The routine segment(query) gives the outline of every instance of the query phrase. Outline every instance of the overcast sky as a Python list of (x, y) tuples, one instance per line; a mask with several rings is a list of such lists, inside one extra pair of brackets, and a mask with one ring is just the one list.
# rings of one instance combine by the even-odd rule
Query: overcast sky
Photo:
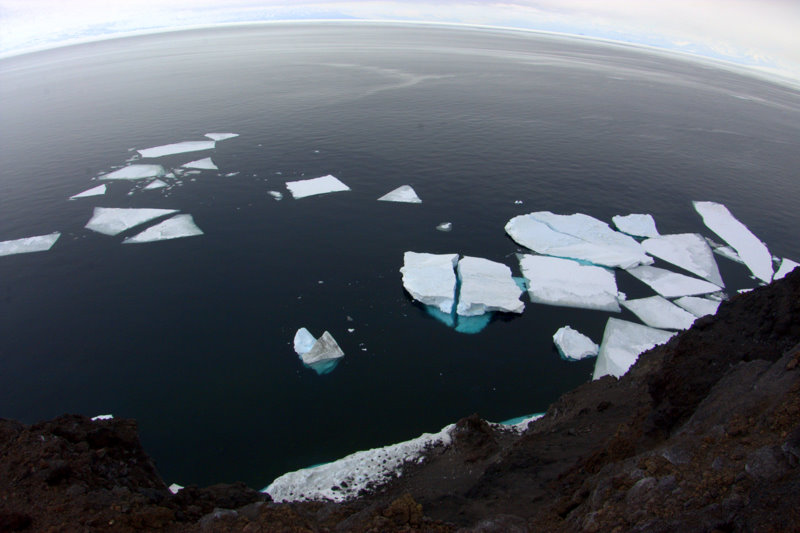
[(0, 54), (7, 55), (30, 49), (53, 46), (72, 41), (101, 38), (123, 33), (239, 22), (316, 19), (369, 19), (459, 23), (510, 27), (578, 34), (666, 48), (758, 67), (800, 80), (800, 0), (525, 0), (502, 2), (408, 0), (404, 1), (352, 1), (318, 0), (314, 2), (263, 0), (0, 0)]

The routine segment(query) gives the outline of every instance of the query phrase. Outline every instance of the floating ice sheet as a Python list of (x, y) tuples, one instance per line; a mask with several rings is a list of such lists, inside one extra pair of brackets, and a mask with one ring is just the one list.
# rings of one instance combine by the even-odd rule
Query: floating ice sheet
[(686, 296), (674, 300), (674, 303), (698, 317), (716, 314), (721, 301), (691, 296)]
[(288, 182), (285, 184), (295, 199), (304, 198), (310, 196), (335, 192), (348, 191), (351, 189), (335, 177), (331, 175), (328, 175), (317, 178)]
[(779, 268), (775, 274), (774, 277), (775, 280), (783, 279), (785, 276), (797, 267), (800, 266), (797, 262), (790, 260), (786, 258), (783, 258)]
[(147, 243), (174, 239), (186, 237), (202, 235), (203, 231), (195, 224), (191, 215), (187, 214), (180, 214), (166, 220), (149, 228), (134, 236), (123, 240), (123, 244)]
[(442, 312), (449, 315), (453, 310), (457, 282), (455, 268), (458, 258), (458, 254), (438, 254), (409, 252), (404, 253), (404, 266), (400, 269), (404, 287), (414, 299), (424, 304), (436, 307)]
[(213, 149), (216, 141), (210, 140), (208, 141), (189, 141), (159, 146), (138, 150), (139, 154), (143, 157), (148, 158), (155, 158), (169, 155), (199, 151)]
[(690, 313), (660, 296), (653, 296), (645, 298), (621, 301), (621, 305), (632, 312), (647, 325), (652, 327), (673, 330), (684, 330), (690, 328), (696, 317)]
[(420, 203), (422, 202), (412, 187), (408, 185), (403, 185), (379, 198), (377, 200), (382, 201), (410, 203)]
[(647, 253), (684, 269), (720, 287), (725, 287), (711, 249), (704, 238), (698, 234), (686, 234), (678, 234), (664, 235), (643, 241), (642, 245)]
[(755, 236), (747, 227), (734, 217), (724, 205), (714, 202), (696, 201), (692, 203), (696, 210), (701, 216), (706, 226), (729, 244), (737, 253), (744, 263), (758, 279), (768, 283), (773, 279), (773, 268), (771, 256), (766, 245)]
[(713, 252), (732, 261), (742, 264), (744, 264), (744, 262), (734, 249), (729, 246), (719, 246), (721, 247), (714, 248)]
[(514, 280), (510, 268), (506, 265), (481, 258), (471, 257), (464, 257), (458, 263), (457, 270), (461, 285), (458, 297), (457, 314), (461, 316), (477, 316), (493, 311), (520, 313), (524, 310), (524, 303), (519, 299), (523, 291), (518, 286)]
[(637, 237), (658, 237), (659, 233), (656, 228), (655, 222), (652, 216), (648, 214), (631, 214), (624, 216), (619, 215), (612, 217), (612, 221), (619, 231)]
[(92, 217), (86, 225), (86, 228), (99, 233), (113, 236), (144, 223), (169, 214), (177, 213), (177, 210), (169, 209), (129, 208), (110, 208), (96, 207)]
[(594, 370), (593, 379), (598, 379), (606, 374), (621, 378), (636, 361), (640, 354), (657, 345), (667, 342), (675, 334), (665, 331), (614, 318), (608, 318), (603, 338)]
[(641, 266), (626, 270), (632, 275), (655, 290), (659, 295), (669, 298), (718, 292), (720, 287), (709, 282), (656, 267), (650, 266)]
[(528, 293), (532, 302), (553, 305), (602, 310), (616, 312), (620, 311), (617, 299), (618, 293), (614, 273), (602, 267), (581, 264), (574, 260), (543, 256), (523, 255), (520, 259), (521, 270), (528, 283)]
[(569, 326), (565, 326), (556, 331), (553, 337), (553, 340), (562, 358), (566, 360), (581, 360), (585, 358), (593, 357), (597, 356), (599, 348), (590, 338), (575, 330)]
[(647, 255), (641, 245), (631, 237), (611, 229), (606, 223), (584, 214), (559, 215), (544, 211), (513, 217), (505, 226), (506, 232), (518, 243), (540, 254), (575, 259), (602, 266), (627, 268), (641, 264), (650, 264), (654, 261)]
[(212, 170), (217, 170), (218, 168), (213, 162), (209, 156), (205, 158), (189, 162), (182, 165), (182, 167), (191, 169)]
[(103, 184), (96, 187), (89, 189), (78, 194), (74, 195), (69, 198), (71, 200), (88, 197), (103, 195), (107, 192), (107, 185)]
[(167, 187), (167, 183), (159, 179), (156, 179), (145, 187), (144, 186), (144, 190), (154, 190), (162, 188)]
[(60, 237), (60, 232), (55, 232), (50, 234), (5, 241), (0, 242), (0, 256), (14, 255), (17, 254), (37, 252), (49, 250)]
[(215, 141), (221, 141), (240, 136), (236, 133), (206, 133), (205, 136)]
[(100, 176), (99, 180), (134, 180), (160, 177), (165, 174), (165, 170), (163, 166), (150, 164), (134, 164), (119, 169), (110, 173)]

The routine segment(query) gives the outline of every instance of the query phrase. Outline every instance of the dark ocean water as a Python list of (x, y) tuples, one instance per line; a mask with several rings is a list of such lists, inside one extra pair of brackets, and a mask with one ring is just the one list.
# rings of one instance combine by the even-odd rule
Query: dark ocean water
[[(547, 36), (479, 30), (335, 24), (249, 27), (155, 35), (77, 46), (0, 61), (0, 241), (59, 231), (64, 234), (50, 252), (0, 258), (0, 416), (33, 422), (68, 412), (137, 418), (144, 444), (168, 482), (205, 484), (241, 480), (260, 488), (281, 473), (435, 430), (475, 411), (492, 421), (543, 411), (561, 393), (590, 379), (594, 361), (567, 363), (559, 358), (550, 337), (566, 323), (600, 341), (608, 313), (528, 304), (523, 316), (497, 318), (479, 335), (462, 335), (432, 319), (403, 292), (399, 271), (404, 250), (479, 256), (506, 263), (518, 274), (515, 245), (502, 230), (509, 217), (532, 211), (583, 212), (609, 222), (615, 214), (652, 213), (661, 233), (698, 232), (709, 236), (690, 200), (721, 201), (778, 255), (800, 260), (798, 199), (800, 195), (800, 95), (797, 91), (710, 67), (631, 48)], [(217, 143), (215, 151), (159, 158), (168, 167), (210, 155), (220, 170), (203, 172), (166, 191), (141, 191), (124, 182), (111, 183), (108, 196), (70, 201), (66, 198), (98, 184), (92, 179), (121, 165), (139, 148), (202, 138), (203, 133), (231, 131), (241, 137)], [(191, 214), (206, 235), (147, 245), (121, 245), (121, 239), (83, 229), (95, 206), (175, 208)], [(301, 325), (317, 335), (330, 330), (347, 355), (334, 372), (321, 377), (301, 365), (290, 344)], [(294, 201), (284, 188), (285, 181), (334, 174), (353, 190)], [(717, 259), (729, 291), (754, 285), (744, 266)], [(411, 184), (424, 201), (420, 206), (379, 202), (374, 199), (403, 184)], [(617, 285), (631, 297), (651, 295), (650, 289), (620, 271)], [(453, 221), (452, 233), (435, 231), (443, 221)], [(268, 190), (284, 191), (284, 201), (274, 201)]]

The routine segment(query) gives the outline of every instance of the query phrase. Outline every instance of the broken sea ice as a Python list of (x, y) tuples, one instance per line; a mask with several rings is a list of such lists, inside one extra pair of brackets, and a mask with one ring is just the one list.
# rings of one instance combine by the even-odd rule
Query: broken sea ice
[(656, 228), (655, 222), (652, 216), (648, 214), (630, 214), (625, 216), (619, 215), (612, 217), (612, 221), (619, 231), (632, 236), (649, 238), (660, 236)]
[(60, 232), (55, 232), (50, 234), (5, 241), (0, 242), (0, 256), (46, 251), (50, 249), (60, 237)]
[(197, 151), (207, 150), (215, 148), (215, 141), (210, 140), (208, 141), (189, 141), (164, 145), (138, 150), (137, 150), (142, 157), (149, 158), (155, 158), (164, 156)]
[(665, 343), (675, 334), (670, 332), (610, 317), (607, 322), (594, 370), (593, 379), (598, 379), (606, 375), (622, 377), (636, 361), (640, 354), (659, 344)]
[(311, 333), (305, 328), (299, 328), (295, 335), (294, 342), (294, 349), (305, 365), (314, 370), (320, 375), (330, 373), (337, 365), (339, 361), (345, 354), (338, 345), (333, 337), (329, 332), (325, 331), (319, 339), (315, 339)]
[(191, 215), (187, 214), (180, 214), (166, 220), (149, 228), (134, 236), (123, 240), (123, 244), (130, 244), (154, 242), (174, 239), (193, 236), (203, 235), (203, 231), (195, 224)]
[(796, 262), (785, 258), (783, 258), (779, 267), (774, 276), (774, 280), (782, 279), (788, 274), (800, 265)]
[(103, 195), (107, 192), (107, 188), (105, 184), (103, 184), (74, 195), (69, 198), (71, 200), (88, 197)]
[(455, 303), (456, 287), (457, 282), (455, 268), (458, 261), (458, 254), (438, 254), (409, 252), (404, 252), (404, 265), (400, 270), (404, 287), (414, 299), (424, 304), (432, 306), (447, 315), (451, 314)]
[(221, 141), (237, 137), (240, 135), (236, 133), (206, 133), (205, 136), (214, 141)]
[(179, 210), (169, 209), (131, 208), (111, 208), (95, 207), (92, 218), (88, 222), (85, 227), (93, 231), (103, 234), (113, 236), (144, 223), (169, 214), (177, 213)]
[(523, 275), (527, 280), (529, 296), (532, 302), (561, 306), (601, 310), (615, 312), (621, 311), (618, 304), (618, 293), (614, 273), (602, 267), (582, 264), (574, 260), (545, 256), (524, 255), (519, 258)]
[(673, 330), (682, 330), (689, 329), (697, 317), (660, 296), (653, 296), (645, 298), (620, 301), (621, 305), (632, 312), (647, 325), (652, 327)]
[(705, 239), (698, 234), (674, 234), (661, 236), (644, 240), (641, 244), (647, 253), (684, 269), (722, 288), (724, 284), (712, 251)]
[(553, 337), (554, 342), (562, 359), (575, 361), (597, 356), (599, 348), (590, 338), (575, 330), (569, 326), (565, 326), (556, 331)]
[(100, 180), (134, 180), (151, 178), (164, 176), (165, 172), (164, 167), (160, 165), (144, 164), (134, 164), (119, 169), (99, 177)]
[(182, 165), (182, 167), (190, 169), (211, 170), (218, 170), (218, 167), (215, 165), (210, 157), (205, 158), (189, 162)]
[(316, 195), (335, 192), (350, 191), (350, 188), (332, 175), (327, 175), (321, 177), (312, 179), (287, 182), (286, 185), (294, 198), (298, 199)]
[(523, 292), (514, 280), (510, 268), (503, 264), (481, 258), (465, 256), (458, 263), (457, 270), (460, 287), (456, 312), (462, 317), (477, 316), (492, 311), (522, 313), (524, 309), (524, 304), (519, 298)]
[(632, 275), (655, 290), (659, 294), (667, 298), (714, 293), (719, 291), (720, 287), (709, 282), (656, 267), (646, 265), (626, 270)]
[(674, 303), (699, 318), (704, 316), (716, 314), (721, 301), (691, 296), (686, 296), (674, 300)]
[(403, 185), (379, 198), (378, 201), (398, 202), (405, 203), (420, 203), (422, 202), (412, 187), (408, 185)]

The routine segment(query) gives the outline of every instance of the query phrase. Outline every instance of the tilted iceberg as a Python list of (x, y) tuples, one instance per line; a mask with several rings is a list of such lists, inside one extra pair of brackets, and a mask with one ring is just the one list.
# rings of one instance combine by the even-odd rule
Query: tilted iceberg
[(632, 275), (655, 290), (659, 295), (669, 298), (692, 295), (714, 293), (719, 291), (720, 287), (709, 282), (656, 267), (650, 266), (640, 266), (626, 270)]
[(658, 237), (659, 233), (656, 228), (655, 222), (652, 216), (648, 214), (630, 214), (623, 217), (619, 215), (612, 217), (612, 221), (618, 230), (626, 234), (638, 237)]
[(50, 249), (60, 237), (60, 232), (55, 232), (50, 234), (5, 241), (0, 242), (0, 256), (46, 251)]
[(404, 252), (404, 266), (399, 270), (402, 274), (403, 286), (413, 298), (421, 303), (432, 306), (449, 315), (452, 311), (455, 303), (457, 282), (455, 268), (458, 261), (458, 254), (438, 254), (409, 252)]
[(403, 185), (379, 198), (377, 199), (380, 201), (399, 202), (406, 203), (420, 203), (422, 202), (412, 187), (408, 185)]
[(680, 307), (660, 296), (653, 296), (645, 298), (621, 301), (621, 305), (632, 312), (647, 325), (656, 328), (675, 330), (684, 330), (690, 328), (697, 317)]
[(314, 370), (320, 375), (330, 373), (337, 365), (340, 359), (345, 355), (333, 337), (329, 332), (325, 331), (319, 339), (315, 339), (306, 328), (300, 328), (296, 333), (294, 339), (294, 349), (305, 365)]
[(598, 379), (606, 375), (622, 377), (636, 361), (640, 354), (657, 345), (667, 342), (675, 333), (670, 332), (610, 317), (607, 322), (594, 370), (593, 379)]
[(119, 169), (99, 177), (100, 180), (134, 180), (158, 177), (164, 176), (165, 172), (164, 167), (160, 165), (144, 164), (134, 164)]
[(192, 216), (188, 214), (180, 214), (166, 220), (147, 229), (136, 235), (123, 240), (123, 244), (130, 244), (154, 242), (194, 236), (203, 235), (203, 231), (195, 224)]
[(705, 239), (698, 234), (686, 234), (678, 234), (664, 235), (644, 240), (641, 244), (647, 253), (684, 269), (720, 287), (725, 287), (712, 251)]
[(350, 188), (335, 177), (331, 175), (328, 175), (317, 178), (288, 182), (285, 184), (295, 199), (304, 198), (310, 196), (335, 192), (350, 191)]
[(457, 269), (460, 286), (458, 293), (457, 314), (464, 317), (482, 315), (491, 311), (496, 311), (520, 313), (524, 310), (524, 303), (519, 299), (523, 291), (519, 287), (512, 277), (511, 269), (504, 264), (477, 257), (464, 257), (458, 262)]
[(236, 133), (206, 133), (205, 136), (214, 141), (221, 141), (240, 136)]
[(218, 167), (215, 165), (210, 157), (205, 158), (189, 162), (182, 165), (182, 167), (191, 169), (210, 170), (218, 170)]
[(716, 314), (721, 301), (691, 296), (686, 296), (674, 300), (674, 303), (699, 318), (704, 316)]
[(208, 141), (187, 141), (137, 150), (142, 157), (149, 158), (155, 158), (164, 156), (197, 151), (207, 150), (215, 148), (215, 141), (210, 140)]
[(103, 234), (113, 236), (144, 223), (169, 214), (174, 214), (179, 210), (169, 209), (133, 208), (111, 208), (95, 207), (92, 218), (88, 222), (85, 227), (93, 231)]
[(581, 360), (585, 358), (597, 356), (599, 348), (590, 338), (568, 326), (564, 326), (558, 330), (553, 336), (553, 340), (562, 358), (566, 360)]
[(89, 189), (78, 194), (74, 195), (69, 198), (71, 200), (88, 197), (103, 195), (107, 192), (107, 186), (105, 184)]

